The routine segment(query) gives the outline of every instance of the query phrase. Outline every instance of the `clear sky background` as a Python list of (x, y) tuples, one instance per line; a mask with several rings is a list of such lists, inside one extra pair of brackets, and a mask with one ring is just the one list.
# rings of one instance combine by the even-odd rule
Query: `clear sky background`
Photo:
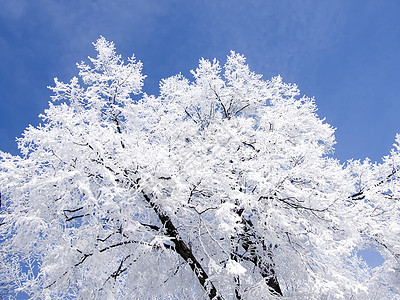
[(217, 57), (222, 64), (231, 49), (245, 55), (252, 70), (263, 75), (265, 79), (280, 74), (285, 81), (298, 84), (302, 94), (315, 97), (319, 110), (318, 114), (337, 129), (336, 157), (343, 161), (350, 158), (362, 159), (368, 157), (377, 161), (391, 149), (396, 132), (400, 132), (399, 112), (400, 108), (399, 84), (400, 80), (400, 1), (351, 1), (347, 0), (323, 1), (270, 1), (266, 0), (252, 1), (209, 1), (100, 0), (94, 1), (62, 0), (0, 0), (0, 149), (15, 154), (17, 150), (15, 140), (29, 124), (37, 125), (40, 120), (36, 117), (47, 107), (51, 93), (46, 87), (53, 84), (54, 76), (65, 82), (78, 73), (74, 64), (96, 54), (91, 43), (101, 35), (115, 42), (118, 51), (126, 57), (134, 53), (144, 64), (144, 73), (148, 75), (144, 89), (147, 93), (158, 94), (158, 83), (160, 79), (182, 72), (185, 76), (190, 76), (189, 70), (195, 68), (200, 57), (211, 58)]

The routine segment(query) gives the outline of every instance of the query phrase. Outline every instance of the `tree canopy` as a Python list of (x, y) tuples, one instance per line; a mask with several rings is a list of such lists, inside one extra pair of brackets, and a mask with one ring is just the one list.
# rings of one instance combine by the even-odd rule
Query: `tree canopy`
[[(14, 156), (0, 151), (0, 291), (4, 296), (25, 293), (33, 298), (182, 299), (268, 299), (284, 297), (298, 299), (380, 299), (400, 296), (400, 177), (400, 135), (390, 153), (378, 164), (367, 160), (342, 163), (333, 157), (335, 141), (333, 128), (317, 115), (314, 99), (301, 96), (296, 85), (284, 83), (280, 76), (265, 80), (250, 70), (243, 55), (231, 51), (222, 67), (217, 60), (201, 59), (191, 81), (180, 74), (161, 81), (159, 96), (148, 95), (142, 92), (143, 83), (142, 64), (132, 56), (126, 62), (116, 53), (114, 44), (101, 37), (94, 45), (98, 56), (77, 65), (80, 73), (67, 84), (55, 79), (52, 100), (42, 116), (42, 125), (27, 128), (18, 142), (21, 155)], [(357, 256), (357, 251), (372, 246), (382, 255), (385, 263), (373, 269)]]

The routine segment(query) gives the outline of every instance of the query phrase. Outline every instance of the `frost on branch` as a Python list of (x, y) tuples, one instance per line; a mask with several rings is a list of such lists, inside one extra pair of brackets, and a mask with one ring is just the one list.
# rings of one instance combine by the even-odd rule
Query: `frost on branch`
[[(98, 56), (78, 65), (79, 73), (68, 84), (55, 80), (54, 95), (42, 117), (43, 125), (27, 128), (18, 141), (21, 157), (1, 153), (0, 170), (0, 250), (0, 292), (4, 295), (27, 294), (34, 298), (96, 298), (265, 299), (285, 297), (297, 299), (375, 299), (399, 295), (399, 157), (398, 136), (394, 150), (380, 163), (352, 161), (344, 165), (333, 158), (334, 129), (317, 116), (313, 98), (301, 97), (296, 85), (284, 83), (280, 76), (265, 81), (247, 67), (245, 57), (232, 51), (223, 66), (216, 60), (201, 59), (191, 81), (179, 74), (161, 81), (159, 96), (142, 94), (143, 79), (142, 64), (132, 56), (126, 63), (116, 54), (114, 44), (101, 37), (94, 45)], [(381, 267), (371, 269), (355, 255), (356, 251), (374, 245), (386, 260)]]

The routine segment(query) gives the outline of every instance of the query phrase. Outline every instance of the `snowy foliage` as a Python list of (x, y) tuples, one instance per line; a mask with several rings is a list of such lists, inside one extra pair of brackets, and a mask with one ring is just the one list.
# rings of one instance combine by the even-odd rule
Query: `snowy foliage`
[[(264, 80), (248, 68), (243, 55), (231, 52), (222, 68), (218, 61), (201, 59), (191, 81), (179, 74), (161, 81), (159, 97), (143, 94), (142, 64), (132, 56), (126, 64), (115, 52), (114, 44), (101, 37), (94, 45), (98, 56), (78, 65), (79, 75), (66, 84), (55, 79), (52, 101), (42, 116), (43, 124), (35, 128), (29, 127), (18, 141), (21, 157), (0, 152), (0, 189), (1, 195), (0, 224), (0, 290), (5, 296), (23, 292), (34, 298), (125, 299), (266, 299), (284, 297), (298, 299), (379, 299), (400, 297), (400, 187), (398, 170), (400, 166), (400, 135), (396, 139), (395, 149), (379, 163), (351, 161), (344, 165), (332, 157), (334, 144), (334, 129), (317, 116), (314, 99), (300, 96), (297, 86), (284, 83), (280, 77)], [(371, 269), (356, 255), (356, 251), (374, 245), (385, 259), (383, 266)]]

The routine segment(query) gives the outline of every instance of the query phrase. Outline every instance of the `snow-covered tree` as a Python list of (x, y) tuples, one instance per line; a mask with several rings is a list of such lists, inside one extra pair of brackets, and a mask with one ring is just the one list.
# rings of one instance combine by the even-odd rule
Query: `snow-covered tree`
[[(283, 297), (297, 299), (375, 299), (400, 297), (400, 185), (398, 172), (400, 165), (400, 135), (396, 140), (395, 149), (379, 163), (352, 161), (342, 164), (333, 157), (334, 129), (318, 117), (313, 99), (299, 96), (298, 86), (284, 83), (280, 77), (264, 80), (248, 68), (242, 55), (232, 52), (222, 68), (218, 62), (201, 59), (191, 82), (180, 74), (160, 81), (160, 96), (151, 96), (142, 92), (143, 81), (142, 66), (133, 56), (124, 62), (112, 43), (100, 38), (94, 45), (98, 56), (78, 65), (79, 75), (66, 84), (55, 79), (54, 95), (38, 127), (28, 127), (19, 140), (20, 157), (0, 152), (0, 189), (1, 197), (0, 220), (0, 292), (10, 295), (22, 292), (34, 298), (133, 299), (266, 299)], [(357, 255), (357, 251), (375, 245), (385, 260), (382, 266), (371, 270)]]

